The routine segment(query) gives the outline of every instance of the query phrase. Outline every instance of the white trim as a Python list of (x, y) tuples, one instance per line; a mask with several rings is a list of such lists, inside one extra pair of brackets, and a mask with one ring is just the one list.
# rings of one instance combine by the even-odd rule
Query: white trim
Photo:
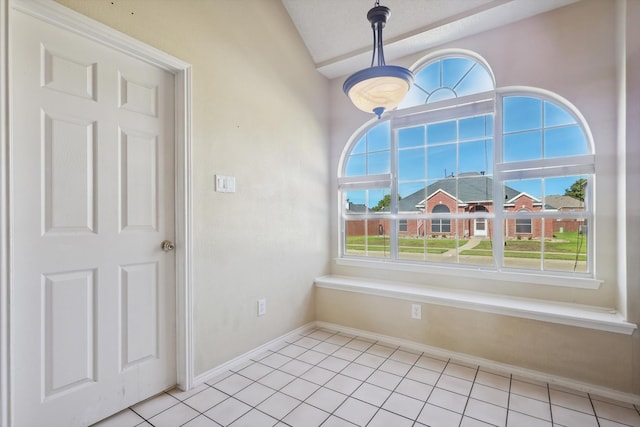
[(566, 325), (630, 335), (637, 329), (637, 325), (626, 321), (620, 314), (613, 309), (569, 303), (564, 303), (510, 296), (428, 286), (417, 286), (405, 283), (373, 280), (342, 276), (330, 275), (320, 277), (315, 280), (315, 287), (345, 291), (452, 307)]
[(298, 337), (306, 331), (314, 328), (316, 322), (310, 322), (287, 333), (255, 348), (215, 367), (200, 374), (195, 377), (193, 386), (195, 387), (204, 383), (222, 374), (226, 371), (231, 370), (238, 366), (267, 351), (271, 348), (288, 341), (292, 337)]
[(8, 47), (10, 13), (14, 8), (131, 56), (142, 60), (175, 75), (175, 90), (176, 121), (175, 125), (176, 171), (176, 232), (175, 239), (179, 244), (176, 249), (176, 302), (177, 376), (179, 388), (188, 389), (193, 386), (193, 345), (192, 266), (192, 228), (191, 211), (192, 199), (191, 128), (192, 107), (191, 102), (191, 65), (183, 61), (57, 3), (49, 0), (0, 0), (0, 22), (2, 27), (0, 52), (2, 105), (0, 106), (2, 130), (0, 137), (0, 161), (2, 165), (0, 179), (0, 226), (2, 230), (0, 244), (0, 332), (2, 337), (0, 343), (0, 425), (9, 426), (10, 397), (8, 344), (10, 339), (8, 332), (10, 297), (9, 245), (10, 229), (8, 180), (9, 161), (8, 154), (10, 138), (8, 102), (9, 95), (7, 77), (9, 68)]
[(412, 341), (344, 326), (322, 321), (315, 321), (315, 327), (335, 331), (372, 340), (399, 346), (409, 349), (416, 350), (445, 358), (450, 358), (462, 362), (480, 366), (508, 375), (513, 374), (526, 378), (576, 390), (627, 403), (640, 405), (640, 395), (631, 394), (596, 385), (520, 367), (475, 356), (431, 346)]
[(8, 62), (8, 0), (0, 0), (0, 134), (0, 280), (0, 426), (8, 427), (10, 415), (10, 382), (9, 347), (10, 343), (9, 332), (9, 306), (10, 301), (9, 282), (10, 273), (9, 268), (9, 189), (9, 138)]

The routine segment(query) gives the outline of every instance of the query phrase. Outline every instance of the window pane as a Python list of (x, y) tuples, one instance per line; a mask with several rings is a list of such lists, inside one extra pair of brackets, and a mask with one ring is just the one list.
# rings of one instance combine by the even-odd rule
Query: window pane
[(504, 188), (503, 186), (504, 196), (505, 210), (509, 212), (515, 212), (523, 209), (527, 209), (530, 211), (537, 211), (541, 210), (542, 191), (543, 181), (542, 179), (532, 179), (530, 180), (522, 180), (506, 181)]
[(452, 144), (432, 147), (428, 147), (427, 152), (427, 178), (432, 179), (440, 179), (455, 174), (457, 162), (456, 155), (456, 146)]
[(505, 133), (517, 132), (527, 130), (542, 129), (542, 100), (528, 97), (505, 97), (503, 105), (503, 128)]
[(532, 131), (508, 135), (504, 135), (503, 144), (503, 152), (504, 162), (510, 162), (542, 159), (542, 133), (539, 131)]
[(399, 212), (415, 212), (421, 209), (417, 206), (424, 202), (425, 198), (425, 182), (414, 182), (412, 183), (404, 183), (400, 184), (398, 189), (399, 197)]
[(427, 190), (427, 204), (425, 207), (425, 212), (431, 212), (435, 206), (444, 205), (448, 207), (451, 212), (456, 212), (458, 188), (457, 187), (457, 180), (454, 178), (447, 178), (434, 181), (430, 181)]
[(417, 149), (403, 150), (398, 152), (398, 177), (400, 181), (425, 179), (426, 175), (425, 164), (425, 148), (419, 148)]
[(345, 204), (344, 208), (346, 214), (358, 214), (367, 213), (368, 209), (366, 203), (367, 198), (367, 194), (366, 190), (358, 190), (354, 191), (349, 191), (344, 194), (345, 199)]
[(492, 90), (494, 87), (493, 81), (490, 75), (484, 67), (479, 64), (477, 64), (462, 81), (457, 87), (456, 91), (459, 97)]
[[(532, 269), (537, 270), (541, 270), (541, 239), (528, 236), (524, 237), (516, 234), (516, 223), (517, 219), (513, 218), (509, 218), (505, 220), (505, 237), (503, 253), (503, 265), (507, 267)], [(539, 218), (531, 221), (536, 222), (542, 222)]]
[(472, 239), (465, 237), (460, 240), (460, 245), (459, 254), (460, 264), (477, 265), (482, 265), (489, 266), (494, 265), (493, 246), (493, 242), (491, 238), (493, 229), (493, 221), (489, 219), (485, 219), (483, 223), (486, 232), (486, 236), (481, 236), (474, 230), (477, 220), (469, 219), (467, 220), (458, 220), (458, 230), (464, 230), (465, 236), (469, 236), (469, 230), (476, 233)]
[(349, 156), (347, 163), (345, 175), (348, 177), (357, 176), (366, 176), (366, 154), (360, 154), (358, 155), (353, 155)]
[(449, 142), (456, 142), (457, 136), (456, 121), (451, 121), (439, 123), (431, 124), (427, 126), (427, 144), (430, 145), (439, 144)]
[(418, 72), (415, 77), (415, 85), (420, 87), (429, 94), (436, 90), (437, 88), (441, 87), (440, 70), (440, 61), (439, 61), (432, 64)]
[(465, 58), (448, 58), (443, 60), (443, 71), (442, 75), (443, 85), (445, 87), (451, 88), (455, 90), (456, 87), (475, 64), (475, 62)]
[(545, 204), (558, 210), (567, 211), (584, 210), (585, 193), (587, 190), (587, 176), (562, 176), (564, 177), (545, 178)]
[(487, 132), (490, 130), (488, 125), (492, 122), (492, 116), (487, 115), (485, 116), (478, 116), (459, 120), (459, 138), (461, 141), (478, 139), (483, 139), (487, 136), (492, 136), (492, 133)]
[(545, 270), (588, 272), (588, 266), (587, 258), (588, 254), (587, 245), (588, 232), (587, 221), (583, 219), (573, 218), (568, 217), (560, 219), (550, 220), (553, 224), (553, 239), (549, 241), (545, 242), (545, 261), (544, 266)]
[(390, 141), (389, 122), (385, 121), (377, 125), (370, 130), (367, 135), (368, 137), (368, 151), (371, 152), (373, 151), (388, 150), (390, 149)]
[(544, 137), (544, 152), (545, 158), (553, 158), (577, 155), (581, 155), (588, 154), (587, 141), (581, 128), (577, 125), (569, 126), (545, 130)]
[(493, 172), (493, 149), (492, 140), (486, 139), (487, 140), (459, 143), (459, 158), (458, 175), (471, 172), (483, 175), (491, 175)]
[(381, 151), (383, 152), (370, 153), (367, 157), (368, 162), (367, 169), (367, 174), (370, 175), (381, 174), (390, 172), (390, 151)]
[(547, 127), (561, 126), (566, 125), (575, 124), (576, 122), (572, 115), (567, 111), (565, 109), (545, 100), (544, 105), (544, 126)]
[(402, 129), (398, 130), (398, 146), (400, 149), (414, 147), (419, 147), (425, 145), (425, 128), (426, 127), (422, 126), (410, 128)]
[(361, 154), (366, 152), (366, 135), (360, 138), (354, 147), (351, 152), (351, 155), (357, 154)]

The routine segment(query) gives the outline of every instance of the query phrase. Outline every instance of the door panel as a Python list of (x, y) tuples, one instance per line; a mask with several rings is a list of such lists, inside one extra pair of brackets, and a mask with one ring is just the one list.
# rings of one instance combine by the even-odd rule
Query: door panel
[(174, 79), (172, 74), (16, 10), (11, 21), (11, 107), (12, 303), (11, 317), (12, 414), (15, 427), (48, 426), (86, 426), (176, 384), (175, 346), (175, 253), (161, 251), (160, 242), (174, 239)]

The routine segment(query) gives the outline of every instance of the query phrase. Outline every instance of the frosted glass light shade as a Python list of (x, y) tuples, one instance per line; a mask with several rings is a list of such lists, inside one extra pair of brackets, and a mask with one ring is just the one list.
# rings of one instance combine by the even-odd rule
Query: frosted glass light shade
[(347, 79), (343, 86), (343, 90), (357, 108), (366, 112), (374, 112), (379, 118), (384, 111), (395, 108), (402, 100), (406, 95), (413, 83), (413, 73), (404, 67), (383, 65), (384, 66), (376, 66), (356, 72)]

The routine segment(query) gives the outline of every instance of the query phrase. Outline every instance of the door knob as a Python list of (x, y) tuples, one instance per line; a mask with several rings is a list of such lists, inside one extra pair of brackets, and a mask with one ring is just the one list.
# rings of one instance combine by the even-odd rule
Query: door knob
[(172, 241), (168, 240), (165, 240), (161, 243), (161, 247), (163, 251), (167, 252), (171, 251), (175, 249), (175, 245)]

